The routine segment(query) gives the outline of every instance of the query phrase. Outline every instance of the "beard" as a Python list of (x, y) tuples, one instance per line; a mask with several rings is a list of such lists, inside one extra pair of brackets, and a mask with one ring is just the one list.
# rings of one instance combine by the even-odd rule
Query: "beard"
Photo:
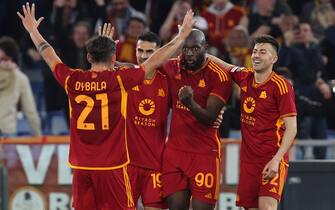
[(185, 63), (185, 68), (188, 70), (192, 70), (192, 71), (196, 70), (200, 68), (204, 62), (205, 58), (205, 54), (198, 56), (194, 63), (190, 64), (186, 62)]

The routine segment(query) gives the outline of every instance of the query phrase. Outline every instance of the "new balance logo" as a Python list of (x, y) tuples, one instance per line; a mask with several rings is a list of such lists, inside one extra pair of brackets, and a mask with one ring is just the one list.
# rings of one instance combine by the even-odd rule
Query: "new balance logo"
[(204, 196), (207, 198), (212, 199), (212, 195), (213, 194), (209, 193)]
[(205, 79), (201, 79), (198, 84), (198, 87), (205, 87), (206, 85), (205, 81), (203, 80)]
[(277, 191), (275, 187), (274, 187), (270, 190), (268, 190), (270, 191), (268, 192), (277, 193)]
[(139, 88), (139, 86), (135, 86), (131, 89), (134, 91), (140, 91)]

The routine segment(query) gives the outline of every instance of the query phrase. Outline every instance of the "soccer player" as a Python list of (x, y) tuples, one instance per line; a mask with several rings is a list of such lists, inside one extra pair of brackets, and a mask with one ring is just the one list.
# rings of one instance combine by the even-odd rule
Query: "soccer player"
[[(129, 92), (127, 112), (128, 117), (127, 122), (128, 128), (131, 132), (128, 133), (128, 143), (130, 158), (130, 165), (128, 168), (128, 172), (132, 188), (135, 203), (141, 195), (143, 205), (145, 210), (154, 210), (163, 209), (168, 206), (164, 203), (161, 194), (161, 167), (162, 155), (166, 139), (167, 118), (170, 104), (167, 77), (158, 70), (156, 70), (146, 76), (143, 84), (133, 87)], [(161, 44), (160, 38), (155, 33), (148, 32), (138, 37), (136, 47), (137, 64), (143, 64), (154, 52), (158, 50)]]
[(172, 110), (171, 127), (168, 141), (163, 155), (162, 172), (163, 194), (167, 199), (170, 210), (188, 209), (190, 204), (190, 198), (192, 195), (192, 206), (194, 210), (207, 209), (214, 209), (219, 194), (220, 156), (220, 141), (218, 135), (218, 130), (213, 125), (221, 110), (228, 100), (231, 92), (231, 80), (228, 73), (226, 72), (215, 62), (208, 60), (206, 56), (206, 52), (207, 46), (204, 33), (194, 28), (182, 47), (182, 54), (176, 59), (172, 59), (163, 65), (164, 71), (167, 76), (172, 100)]
[[(279, 43), (272, 37), (267, 35), (256, 37), (254, 41), (255, 44), (251, 55), (253, 68), (248, 69), (230, 65), (221, 60), (221, 65), (225, 68), (230, 70), (229, 72), (233, 80), (241, 87), (241, 124), (242, 140), (240, 156), (240, 174), (236, 204), (250, 210), (258, 209), (263, 210), (277, 210), (286, 178), (288, 169), (288, 151), (295, 137), (297, 130), (295, 98), (293, 88), (289, 81), (278, 75), (273, 70), (273, 66), (278, 58)], [(214, 57), (211, 57), (218, 62), (220, 61)]]
[(17, 12), (24, 26), (41, 55), (52, 71), (56, 79), (65, 89), (69, 97), (70, 117), (70, 145), (69, 164), (73, 171), (73, 188), (74, 206), (77, 210), (136, 209), (133, 202), (131, 188), (127, 171), (127, 166), (129, 162), (129, 155), (127, 147), (127, 132), (125, 124), (127, 103), (127, 91), (134, 86), (141, 84), (146, 76), (150, 75), (154, 69), (173, 54), (181, 45), (191, 31), (193, 23), (193, 11), (188, 11), (178, 34), (172, 41), (157, 51), (146, 61), (139, 66), (126, 69), (122, 68), (114, 70), (115, 54), (115, 43), (112, 39), (113, 31), (110, 24), (105, 24), (102, 32), (103, 36), (96, 36), (89, 40), (86, 47), (88, 52), (87, 57), (92, 69), (86, 71), (71, 69), (62, 63), (52, 47), (47, 43), (37, 29), (43, 18), (35, 19), (35, 6), (27, 3), (23, 7), (23, 15)]

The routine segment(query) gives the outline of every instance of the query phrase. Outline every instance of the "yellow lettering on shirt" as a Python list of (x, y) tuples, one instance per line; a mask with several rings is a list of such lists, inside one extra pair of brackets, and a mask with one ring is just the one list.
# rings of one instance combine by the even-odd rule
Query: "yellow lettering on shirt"
[(105, 90), (107, 89), (107, 85), (106, 81), (98, 82), (81, 82), (77, 81), (75, 84), (75, 90), (78, 91), (98, 91)]

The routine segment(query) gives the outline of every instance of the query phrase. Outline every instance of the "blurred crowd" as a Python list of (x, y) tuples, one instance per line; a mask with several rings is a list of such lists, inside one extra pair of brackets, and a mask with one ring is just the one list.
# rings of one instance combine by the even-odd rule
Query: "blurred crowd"
[[(195, 27), (203, 31), (206, 35), (209, 43), (208, 52), (236, 65), (251, 67), (251, 58), (252, 38), (261, 34), (269, 34), (275, 37), (281, 44), (279, 58), (274, 70), (291, 80), (295, 88), (298, 111), (298, 139), (327, 139), (327, 129), (335, 129), (335, 23), (334, 0), (209, 0), (29, 0), (36, 4), (37, 16), (45, 18), (40, 26), (40, 31), (55, 48), (63, 61), (73, 68), (89, 69), (89, 65), (86, 59), (85, 43), (103, 22), (111, 22), (116, 30), (114, 38), (120, 40), (117, 46), (117, 60), (125, 62), (136, 63), (135, 49), (137, 36), (149, 30), (158, 34), (166, 44), (176, 33), (186, 11), (191, 8), (197, 13)], [(2, 133), (9, 136), (17, 134), (15, 119), (18, 110), (22, 110), (33, 128), (32, 135), (40, 135), (44, 132), (39, 119), (41, 109), (37, 109), (27, 77), (23, 72), (27, 69), (33, 69), (40, 72), (43, 78), (42, 82), (43, 98), (45, 104), (44, 109), (47, 114), (61, 110), (67, 115), (67, 100), (63, 91), (53, 78), (50, 72), (31, 42), (28, 34), (24, 32), (16, 13), (26, 0), (13, 1), (9, 0), (1, 0), (0, 5), (0, 100), (1, 104), (0, 123)], [(226, 107), (223, 124), (220, 129), (221, 137), (228, 137), (230, 129), (239, 129), (239, 90), (236, 85), (229, 103)], [(325, 148), (314, 148), (314, 156), (318, 158), (325, 158)]]

